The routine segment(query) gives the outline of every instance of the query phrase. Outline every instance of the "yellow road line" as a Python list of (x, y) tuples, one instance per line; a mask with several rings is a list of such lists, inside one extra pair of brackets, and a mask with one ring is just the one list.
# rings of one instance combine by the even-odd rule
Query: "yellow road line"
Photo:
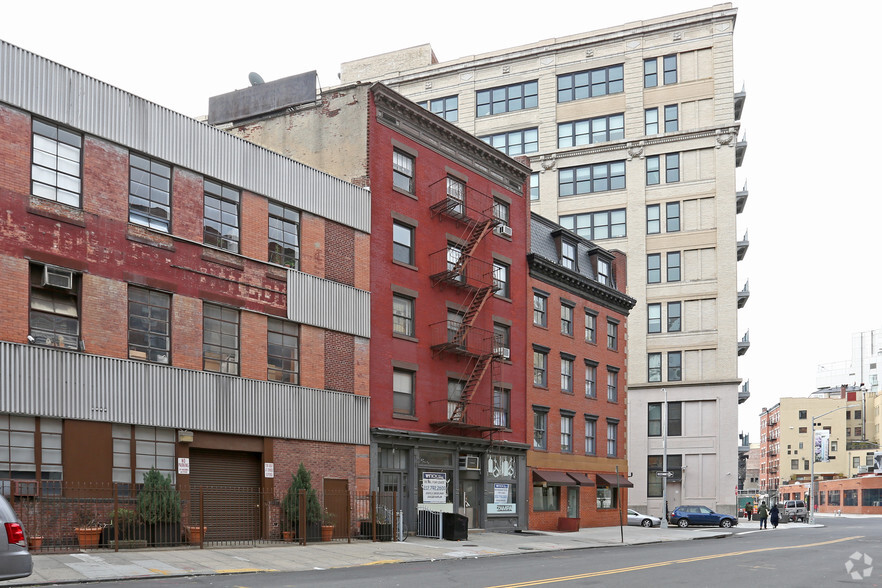
[(238, 569), (227, 569), (215, 570), (216, 573), (221, 574), (227, 574), (249, 572), (278, 572), (279, 570), (275, 569), (253, 568), (240, 568)]
[(360, 564), (366, 566), (373, 565), (392, 564), (396, 563), (400, 563), (401, 560), (393, 560), (389, 559), (391, 560), (380, 560), (363, 564)]
[(800, 545), (769, 547), (757, 549), (710, 555), (639, 565), (622, 568), (592, 572), (581, 574), (516, 583), (496, 586), (489, 588), (517, 588), (569, 581), (649, 569), (684, 563), (691, 563), (726, 557), (730, 557), (758, 553), (765, 553), (770, 551), (814, 547), (833, 544), (863, 538), (863, 536), (854, 536), (839, 539), (816, 543)]

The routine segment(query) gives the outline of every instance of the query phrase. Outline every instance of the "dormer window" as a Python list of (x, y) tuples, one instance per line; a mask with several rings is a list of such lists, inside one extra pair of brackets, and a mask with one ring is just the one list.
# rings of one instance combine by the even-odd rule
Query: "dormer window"
[(577, 247), (575, 243), (568, 241), (562, 239), (560, 248), (561, 254), (561, 265), (576, 272), (577, 270), (577, 265), (576, 261)]
[(598, 259), (597, 264), (597, 281), (605, 285), (610, 286), (612, 285), (611, 274), (611, 264), (606, 260)]

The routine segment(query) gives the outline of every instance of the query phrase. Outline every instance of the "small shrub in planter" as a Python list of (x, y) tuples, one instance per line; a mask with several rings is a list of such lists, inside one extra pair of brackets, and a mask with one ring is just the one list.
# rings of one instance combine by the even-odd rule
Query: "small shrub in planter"
[(181, 501), (179, 493), (172, 486), (170, 478), (152, 467), (144, 476), (143, 488), (138, 495), (137, 504), (137, 512), (140, 517), (148, 526), (149, 543), (154, 546), (178, 544), (181, 539)]
[[(297, 533), (301, 516), (305, 517), (307, 526), (307, 537), (311, 538), (319, 536), (319, 528), (322, 518), (322, 509), (316, 492), (311, 485), (311, 475), (301, 463), (296, 474), (292, 475), (292, 481), (286, 494), (282, 501), (282, 509), (291, 530)], [(300, 512), (300, 490), (305, 491), (306, 499), (305, 513)]]

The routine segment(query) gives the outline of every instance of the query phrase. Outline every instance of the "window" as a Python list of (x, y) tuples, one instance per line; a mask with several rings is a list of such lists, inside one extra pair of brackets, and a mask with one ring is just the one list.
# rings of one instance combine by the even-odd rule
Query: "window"
[(858, 456), (853, 456), (853, 458), (852, 467), (856, 469), (860, 467), (860, 457)]
[(791, 459), (791, 469), (795, 470), (799, 469), (799, 459)]
[(664, 116), (665, 118), (664, 123), (665, 133), (678, 131), (678, 105), (674, 104), (675, 105), (666, 105), (664, 108)]
[[(834, 440), (830, 440), (830, 448), (831, 452), (836, 451), (838, 451), (838, 442)], [(828, 428), (824, 428), (828, 430), (830, 429)], [(849, 434), (848, 432), (847, 435)]]
[(547, 427), (547, 411), (534, 410), (534, 449), (546, 450), (547, 444), (546, 435)]
[(412, 416), (415, 414), (414, 390), (414, 384), (415, 376), (414, 372), (407, 370), (395, 368), (393, 371), (393, 413), (398, 414)]
[(857, 419), (861, 419), (862, 417), (862, 412), (861, 410), (858, 410), (854, 411), (854, 418)]
[(557, 102), (565, 102), (591, 97), (623, 92), (623, 65), (618, 65), (561, 75), (557, 79)]
[(647, 234), (657, 234), (661, 232), (660, 213), (660, 205), (656, 204), (647, 206)]
[(547, 387), (547, 362), (548, 356), (547, 352), (534, 349), (533, 355), (534, 363), (534, 385), (540, 387)]
[[(510, 357), (510, 350), (511, 346), (510, 339), (510, 326), (497, 323), (494, 323), (494, 340), (495, 352), (504, 356), (507, 351)], [(503, 359), (509, 359), (509, 357), (503, 357)]]
[(677, 83), (677, 55), (677, 54), (664, 56), (663, 61), (664, 83), (666, 85)]
[(270, 263), (274, 263), (295, 269), (299, 268), (299, 232), (300, 216), (299, 212), (291, 208), (269, 201), (268, 208), (268, 258)]
[(646, 185), (656, 185), (660, 183), (660, 160), (658, 155), (646, 157)]
[(614, 161), (616, 162), (603, 163), (572, 168), (559, 169), (559, 196), (562, 197), (580, 194), (594, 193), (625, 188), (625, 161)]
[(861, 436), (862, 434), (862, 427), (855, 427), (854, 431), (854, 435), (857, 436)]
[(607, 420), (607, 457), (613, 457), (617, 456), (618, 423)]
[(798, 413), (798, 418), (801, 419), (807, 419), (807, 411), (805, 410), (799, 410)]
[(239, 375), (239, 312), (233, 309), (207, 303), (203, 304), (203, 370), (233, 375)]
[[(462, 405), (462, 395), (466, 381), (454, 378), (448, 378), (448, 419), (453, 419), (458, 407)], [(464, 415), (462, 412), (458, 420), (462, 419)]]
[(585, 317), (585, 341), (589, 343), (596, 343), (596, 313), (587, 309), (586, 308)]
[(561, 391), (567, 393), (573, 394), (573, 371), (574, 361), (573, 357), (563, 356), (561, 358)]
[(558, 148), (566, 148), (622, 139), (624, 138), (624, 116), (622, 113), (563, 123), (558, 123)]
[(561, 453), (573, 453), (573, 417), (570, 415), (561, 415)]
[(596, 455), (596, 418), (591, 418), (586, 415), (585, 426), (585, 451), (586, 455)]
[(676, 232), (680, 231), (680, 202), (670, 202), (666, 204), (666, 232)]
[(680, 252), (669, 252), (667, 255), (667, 282), (676, 282), (680, 281), (681, 273), (681, 259)]
[(609, 320), (607, 322), (607, 345), (608, 349), (615, 350), (617, 349), (618, 335), (618, 324)]
[(31, 190), (33, 195), (74, 207), (79, 207), (81, 195), (82, 136), (57, 125), (33, 119), (32, 172)]
[(666, 172), (666, 183), (675, 183), (680, 181), (680, 162), (679, 153), (665, 154)]
[(129, 218), (129, 222), (168, 232), (170, 225), (171, 166), (158, 161), (132, 153), (130, 157)]
[(840, 506), (840, 490), (831, 490), (827, 492), (828, 501), (828, 505), (833, 506)]
[(585, 382), (585, 394), (587, 398), (596, 398), (596, 364), (586, 359)]
[(681, 381), (682, 377), (681, 366), (682, 368), (682, 356), (681, 352), (677, 351), (675, 352), (668, 352), (667, 356), (668, 364), (668, 381)]
[(648, 333), (658, 333), (662, 332), (661, 305), (660, 303), (652, 303), (647, 305), (648, 329)]
[(621, 209), (610, 210), (562, 216), (559, 219), (561, 226), (571, 230), (580, 236), (590, 240), (624, 237), (626, 236), (626, 209)]
[(574, 243), (567, 241), (561, 241), (560, 262), (566, 268), (576, 271), (576, 254), (577, 248)]
[(573, 307), (567, 304), (561, 304), (561, 333), (565, 335), (572, 336), (573, 334)]
[(648, 436), (653, 437), (657, 437), (662, 436), (662, 403), (648, 403)]
[(682, 436), (682, 402), (669, 402), (667, 408), (667, 436)]
[(447, 176), (447, 211), (453, 215), (464, 215), (465, 183), (455, 178)]
[(416, 103), (426, 109), (450, 122), (456, 122), (458, 119), (458, 96), (453, 96), (446, 97), (427, 100)]
[(447, 271), (454, 274), (454, 279), (464, 282), (465, 280), (465, 275), (463, 271), (464, 262), (460, 263), (462, 259), (463, 252), (463, 248), (456, 243), (448, 242), (447, 249)]
[(807, 427), (799, 427), (798, 432), (801, 433), (807, 433)]
[(171, 296), (166, 293), (130, 286), (128, 286), (128, 336), (129, 358), (142, 360), (164, 364), (170, 364), (170, 312)]
[(61, 419), (40, 418), (2, 414), (0, 419), (0, 487), (6, 495), (10, 494), (10, 480), (18, 480), (25, 494), (36, 493), (38, 489), (36, 481), (38, 472), (42, 480), (40, 491), (44, 496), (49, 495), (59, 496), (61, 492), (60, 481), (63, 477), (62, 454), (62, 423)]
[(618, 388), (617, 383), (618, 370), (607, 365), (607, 400), (614, 403), (618, 401), (618, 397), (617, 392)]
[(393, 260), (402, 263), (409, 265), (414, 265), (414, 228), (399, 222), (393, 220)]
[(645, 109), (645, 135), (655, 135), (659, 134), (659, 128), (658, 107)]
[[(648, 455), (648, 462), (647, 489), (647, 496), (652, 497), (663, 497), (663, 478), (658, 476), (656, 472), (664, 471), (664, 455)], [(674, 475), (668, 481), (681, 481), (682, 477), (682, 455), (676, 454), (667, 454), (667, 471)]]
[(661, 353), (648, 353), (648, 382), (661, 382), (662, 377), (662, 358)]
[(493, 205), (493, 217), (503, 225), (507, 226), (510, 225), (510, 205), (508, 202), (495, 198)]
[(658, 87), (658, 67), (657, 58), (653, 58), (644, 60), (644, 88)]
[(843, 497), (843, 506), (858, 506), (858, 502), (857, 489), (845, 489)]
[(524, 154), (538, 152), (538, 128), (529, 128), (479, 137), (481, 140), (495, 148), (512, 157)]
[(681, 332), (681, 311), (682, 307), (681, 302), (669, 302), (667, 305), (667, 332)]
[(540, 196), (539, 189), (539, 173), (535, 172), (530, 174), (530, 201), (539, 200)]
[[(30, 334), (34, 339), (36, 344), (75, 350), (79, 350), (79, 329), (78, 296), (80, 276), (68, 270), (33, 263), (30, 267)], [(53, 272), (70, 279), (68, 288), (51, 286), (51, 278), (46, 278)]]
[(493, 88), (476, 92), (477, 117), (538, 107), (538, 82), (534, 81)]
[(510, 298), (510, 284), (509, 277), (510, 269), (508, 265), (499, 261), (493, 261), (493, 276), (494, 285), (497, 289), (496, 294), (501, 297), (506, 298)]
[(397, 150), (393, 151), (393, 186), (408, 193), (414, 194), (414, 157)]
[(164, 476), (169, 477), (174, 485), (176, 477), (175, 445), (176, 441), (174, 429), (127, 425), (113, 423), (112, 428), (113, 464), (112, 477), (113, 481), (121, 484), (119, 488), (120, 493), (128, 493), (130, 484), (142, 484), (146, 473), (155, 467)]
[(275, 318), (269, 318), (267, 325), (268, 380), (297, 385), (299, 384), (299, 324)]
[(204, 180), (204, 225), (203, 240), (205, 244), (225, 249), (234, 253), (239, 253), (239, 210), (240, 192), (229, 187), (209, 180)]
[(559, 511), (560, 495), (560, 486), (548, 486), (544, 487), (540, 485), (533, 485), (533, 512), (552, 511)]
[(533, 304), (534, 308), (533, 313), (533, 317), (534, 325), (545, 327), (547, 326), (547, 297), (534, 292), (533, 299)]
[(462, 328), (463, 314), (456, 310), (452, 309), (447, 309), (447, 322), (448, 342), (453, 342), (462, 348), (466, 348), (466, 331)]
[(414, 323), (414, 299), (403, 295), (393, 294), (393, 333), (412, 337), (415, 336)]
[(510, 415), (510, 391), (506, 389), (498, 387), (494, 387), (493, 407), (494, 413), (494, 425), (498, 427), (510, 428), (509, 413)]

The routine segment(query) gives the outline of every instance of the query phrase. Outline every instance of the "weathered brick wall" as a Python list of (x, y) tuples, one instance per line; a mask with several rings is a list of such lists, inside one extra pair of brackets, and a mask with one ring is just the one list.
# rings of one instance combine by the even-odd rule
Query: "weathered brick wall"
[(351, 393), (355, 391), (355, 336), (326, 330), (325, 337), (325, 384), (327, 388)]
[(326, 262), (325, 278), (349, 285), (355, 285), (355, 230), (337, 223), (328, 221), (326, 225), (324, 249)]

